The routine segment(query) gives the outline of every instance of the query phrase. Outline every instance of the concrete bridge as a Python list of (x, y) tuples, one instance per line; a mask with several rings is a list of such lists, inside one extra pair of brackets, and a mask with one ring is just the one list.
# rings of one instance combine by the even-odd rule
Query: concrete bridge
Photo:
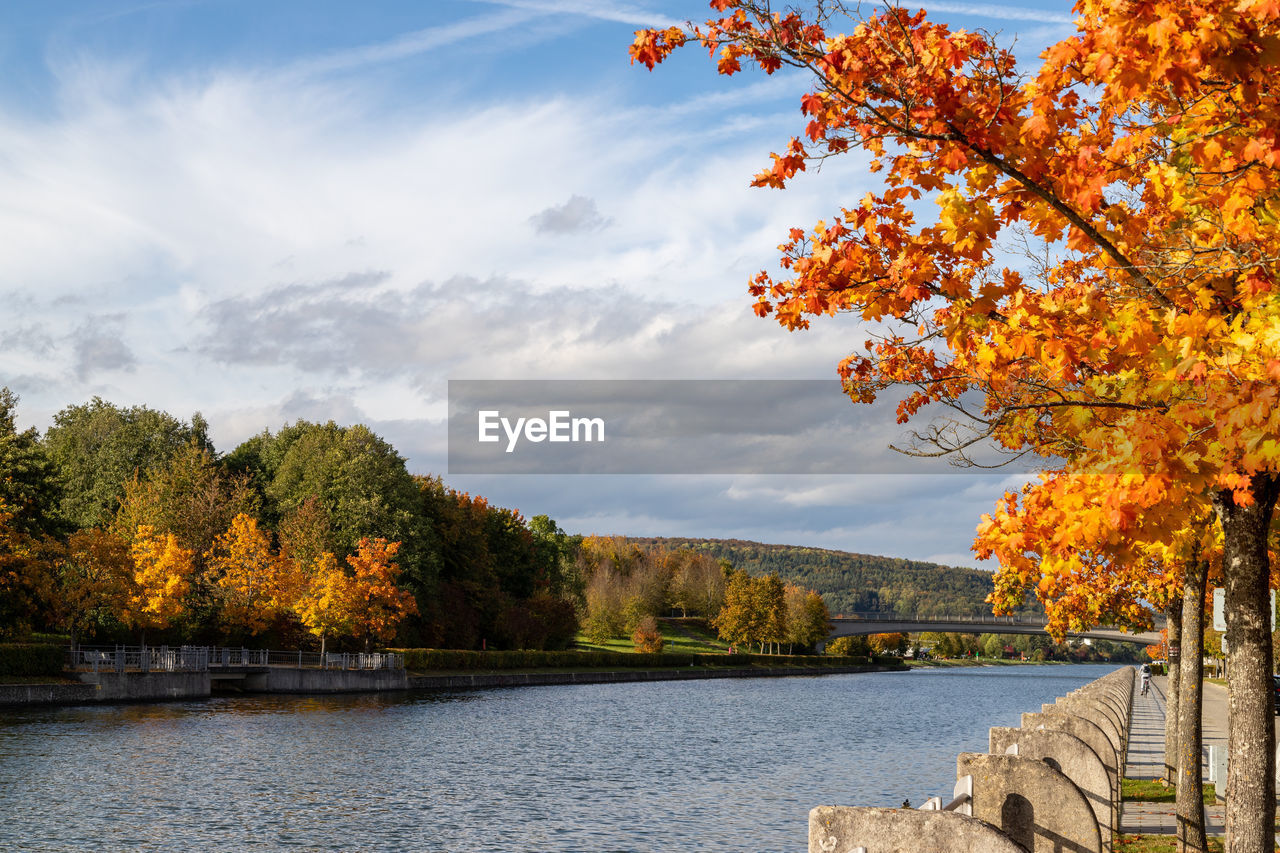
[[(833, 629), (827, 640), (843, 636), (895, 633), (938, 632), (977, 634), (985, 633), (1004, 634), (1043, 634), (1046, 623), (1045, 618), (1002, 616), (954, 617), (948, 616), (926, 617), (906, 617), (880, 613), (868, 613), (828, 620)], [(1159, 632), (1129, 633), (1110, 627), (1098, 627), (1082, 632), (1067, 632), (1068, 637), (1148, 645), (1158, 644), (1161, 640)]]

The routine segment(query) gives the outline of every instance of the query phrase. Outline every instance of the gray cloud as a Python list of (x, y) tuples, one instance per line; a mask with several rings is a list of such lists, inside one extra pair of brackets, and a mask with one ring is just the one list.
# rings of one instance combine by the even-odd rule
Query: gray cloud
[(93, 315), (70, 335), (74, 350), (74, 371), (77, 378), (83, 382), (93, 373), (116, 370), (133, 371), (138, 363), (133, 352), (122, 338), (122, 315)]
[(601, 229), (610, 225), (610, 220), (601, 216), (593, 199), (578, 195), (573, 195), (564, 204), (547, 208), (531, 217), (529, 221), (539, 234), (568, 234), (592, 231)]
[(346, 277), (313, 285), (290, 284), (255, 295), (221, 300), (204, 307), (199, 316), (208, 329), (197, 345), (202, 353), (226, 364), (263, 365), (289, 364), (306, 373), (342, 376), (358, 373), (375, 376), (440, 377), (460, 366), (480, 361), (505, 374), (529, 369), (530, 347), (625, 346), (627, 337), (637, 335), (649, 318), (670, 306), (632, 295), (614, 286), (589, 289), (560, 288), (536, 294), (518, 282), (458, 277), (440, 285), (426, 283), (406, 292), (379, 289), (382, 273), (363, 278)]
[(45, 325), (41, 323), (35, 323), (7, 330), (0, 331), (0, 351), (11, 351), (18, 350), (28, 352), (40, 356), (47, 356), (53, 351), (54, 342)]

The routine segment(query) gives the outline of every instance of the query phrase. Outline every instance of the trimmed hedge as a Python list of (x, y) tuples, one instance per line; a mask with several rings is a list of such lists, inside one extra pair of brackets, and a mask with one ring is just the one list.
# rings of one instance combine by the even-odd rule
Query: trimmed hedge
[(65, 651), (61, 645), (43, 644), (0, 643), (0, 676), (57, 676), (63, 671), (65, 662)]
[[(581, 668), (654, 669), (696, 666), (773, 666), (836, 667), (868, 664), (872, 661), (865, 657), (792, 656), (733, 654), (654, 653), (650, 654), (603, 651), (539, 651), (533, 650), (493, 651), (423, 649), (391, 649), (404, 655), (406, 669), (413, 671), (483, 671), (552, 668)], [(875, 659), (876, 663), (902, 663), (893, 658)]]

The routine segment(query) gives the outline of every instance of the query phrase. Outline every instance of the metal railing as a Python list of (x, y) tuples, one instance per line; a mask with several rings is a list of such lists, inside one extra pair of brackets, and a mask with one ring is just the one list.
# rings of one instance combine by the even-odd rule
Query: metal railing
[(77, 646), (68, 650), (68, 668), (78, 671), (107, 672), (185, 672), (224, 671), (238, 669), (276, 667), (346, 670), (404, 670), (404, 655), (390, 653), (327, 653), (322, 657), (319, 653), (271, 651), (260, 649), (196, 646), (171, 647), (167, 646), (117, 646), (109, 647)]
[(883, 611), (856, 611), (837, 615), (834, 619), (841, 620), (899, 622), (924, 622), (978, 624), (989, 624), (998, 625), (1002, 624), (1044, 626), (1047, 620), (1042, 616), (1007, 615), (1003, 616), (987, 615), (940, 616), (936, 615), (906, 615)]
[[(989, 614), (981, 615), (940, 616), (936, 615), (905, 615), (889, 611), (854, 611), (835, 615), (832, 621), (858, 621), (942, 623), (996, 625), (1012, 625), (1042, 627), (1048, 623), (1044, 615), (1016, 614), (998, 616)], [(1164, 626), (1166, 621), (1163, 614), (1157, 614), (1154, 620), (1154, 627), (1157, 631)], [(1105, 629), (1112, 626), (1096, 626)]]
[(352, 670), (404, 669), (404, 658), (403, 654), (387, 653), (327, 653), (323, 654), (299, 651), (293, 652), (270, 651), (269, 656), (269, 666), (286, 666), (294, 668), (310, 668)]
[(973, 782), (973, 775), (967, 775), (957, 780), (954, 790), (953, 799), (944, 805), (940, 797), (930, 797), (920, 808), (921, 810), (950, 811), (972, 816)]

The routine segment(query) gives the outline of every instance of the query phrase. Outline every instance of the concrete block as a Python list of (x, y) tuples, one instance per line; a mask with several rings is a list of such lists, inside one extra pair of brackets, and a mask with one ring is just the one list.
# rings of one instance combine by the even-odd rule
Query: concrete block
[(823, 806), (810, 810), (808, 853), (853, 853), (861, 849), (871, 853), (1025, 853), (1024, 849), (990, 823), (952, 812), (884, 808)]
[(1108, 714), (1103, 712), (1097, 703), (1083, 698), (1073, 698), (1042, 706), (1042, 712), (1053, 713), (1057, 711), (1074, 714), (1092, 722), (1104, 732), (1118, 757), (1127, 755), (1124, 738), (1118, 723)]
[(974, 817), (998, 827), (1010, 838), (1032, 853), (1103, 853), (1102, 838), (1093, 809), (1084, 793), (1065, 775), (1041, 760), (1017, 755), (992, 755), (961, 753), (957, 762), (957, 776), (972, 775), (974, 790), (972, 804)]
[(1023, 713), (1021, 720), (1022, 727), (1026, 729), (1043, 728), (1049, 730), (1064, 731), (1077, 737), (1089, 746), (1102, 762), (1107, 771), (1111, 783), (1112, 801), (1117, 804), (1121, 802), (1121, 765), (1118, 754), (1104, 732), (1094, 723), (1084, 718), (1059, 709), (1049, 713)]
[(97, 692), (94, 701), (152, 701), (177, 700), (208, 697), (210, 693), (210, 676), (208, 672), (104, 672), (87, 672), (76, 675), (82, 683), (97, 685)]
[(403, 690), (410, 688), (405, 670), (349, 670), (293, 669), (282, 667), (272, 667), (266, 672), (247, 675), (243, 684), (245, 691), (272, 693), (304, 693), (311, 694)]
[(1067, 732), (1055, 730), (995, 727), (991, 729), (989, 735), (990, 753), (995, 754), (1009, 754), (1013, 748), (1020, 757), (1039, 759), (1063, 774), (1077, 786), (1089, 802), (1100, 830), (1104, 852), (1110, 849), (1111, 830), (1119, 828), (1113, 795), (1111, 778), (1101, 759), (1084, 741)]

